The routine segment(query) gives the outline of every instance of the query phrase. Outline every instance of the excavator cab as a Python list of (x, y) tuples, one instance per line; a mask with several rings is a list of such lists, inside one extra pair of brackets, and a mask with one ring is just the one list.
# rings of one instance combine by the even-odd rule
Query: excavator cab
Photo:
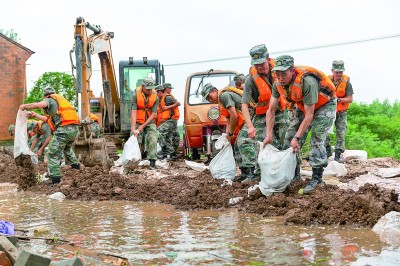
[(135, 60), (131, 57), (126, 61), (119, 61), (119, 68), (120, 90), (119, 90), (121, 102), (121, 133), (130, 133), (131, 127), (130, 115), (131, 111), (132, 98), (132, 94), (136, 89), (137, 87), (141, 87), (142, 81), (145, 78), (151, 78), (155, 80), (156, 84), (161, 84), (165, 82), (164, 70), (162, 65), (160, 65), (159, 60), (148, 60), (147, 57), (143, 57), (143, 60)]

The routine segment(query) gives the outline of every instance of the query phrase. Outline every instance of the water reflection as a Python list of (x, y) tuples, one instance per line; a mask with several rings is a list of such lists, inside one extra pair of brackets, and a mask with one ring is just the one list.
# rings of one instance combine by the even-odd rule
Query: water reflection
[[(244, 264), (263, 265), (267, 264), (284, 265), (304, 265), (312, 263), (321, 263), (325, 265), (347, 265), (351, 263), (362, 265), (363, 258), (384, 261), (384, 254), (389, 254), (394, 261), (400, 256), (400, 250), (382, 243), (377, 235), (369, 229), (353, 229), (326, 227), (283, 226), (280, 218), (267, 218), (256, 215), (240, 213), (233, 209), (222, 212), (212, 211), (179, 211), (168, 205), (120, 201), (88, 202), (51, 200), (44, 196), (29, 193), (17, 192), (15, 186), (10, 184), (0, 184), (0, 218), (14, 223), (18, 228), (32, 231), (36, 228), (47, 227), (50, 234), (74, 241), (80, 247), (100, 252), (119, 254), (128, 258), (132, 264), (192, 265), (205, 264), (211, 265)], [(46, 254), (55, 258), (63, 258), (67, 252), (55, 246), (48, 245), (39, 240), (23, 244), (34, 251)], [(99, 263), (93, 261), (93, 266)]]

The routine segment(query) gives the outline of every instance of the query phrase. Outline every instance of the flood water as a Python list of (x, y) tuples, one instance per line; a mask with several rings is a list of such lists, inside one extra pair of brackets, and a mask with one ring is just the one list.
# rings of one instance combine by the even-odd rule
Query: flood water
[[(29, 230), (29, 236), (37, 229), (49, 232), (45, 236), (49, 237), (53, 235), (76, 242), (80, 247), (98, 252), (118, 254), (128, 258), (132, 265), (154, 264), (167, 265), (307, 265), (311, 264), (326, 265), (400, 265), (400, 248), (381, 241), (371, 229), (336, 228), (327, 226), (322, 227), (284, 226), (281, 218), (268, 218), (257, 215), (242, 213), (234, 209), (223, 211), (179, 211), (168, 205), (122, 201), (61, 201), (50, 199), (43, 195), (18, 192), (15, 184), (0, 184), (0, 219), (14, 223), (17, 229)], [(42, 239), (22, 243), (23, 247), (54, 258), (66, 258), (68, 252), (54, 245), (48, 245)], [(99, 265), (94, 261), (92, 265)]]

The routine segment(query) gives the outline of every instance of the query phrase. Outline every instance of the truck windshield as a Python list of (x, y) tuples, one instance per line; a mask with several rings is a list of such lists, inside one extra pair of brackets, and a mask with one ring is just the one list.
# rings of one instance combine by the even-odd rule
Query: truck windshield
[(148, 78), (146, 77), (152, 78), (154, 81), (156, 76), (155, 71), (156, 73), (155, 67), (141, 67), (138, 66), (134, 67), (125, 67), (124, 70), (124, 86), (125, 90), (127, 89), (133, 91), (138, 87), (142, 85), (142, 82), (143, 78)]
[[(209, 104), (208, 100), (202, 100), (201, 92), (206, 84), (210, 83), (219, 90), (229, 85), (231, 86), (235, 86), (234, 83), (233, 78), (235, 75), (235, 73), (219, 73), (217, 74), (212, 74), (208, 76), (205, 74), (199, 75), (195, 75), (191, 78), (189, 90), (188, 95), (188, 101), (189, 105)], [(196, 95), (196, 92), (199, 87), (198, 95)]]

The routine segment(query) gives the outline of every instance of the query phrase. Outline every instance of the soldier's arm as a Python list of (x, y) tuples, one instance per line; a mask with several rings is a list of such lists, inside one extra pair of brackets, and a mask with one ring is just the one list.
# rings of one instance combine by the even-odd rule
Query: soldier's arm
[(48, 145), (51, 140), (51, 136), (48, 136), (45, 140), (45, 141), (38, 151), (39, 154), (39, 150), (41, 155), (45, 149)]
[(40, 101), (42, 102), (37, 102), (33, 103), (23, 104), (20, 106), (20, 110), (30, 109), (41, 108), (47, 108), (48, 105), (47, 104), (45, 101)]
[(38, 140), (38, 137), (36, 137), (32, 142), (30, 149), (32, 152), (33, 150), (37, 144)]
[(230, 130), (226, 133), (231, 132), (229, 133), (234, 133), (235, 128), (237, 127), (238, 119), (238, 115), (236, 109), (232, 106), (231, 106), (227, 109), (230, 117), (229, 118), (229, 127), (226, 128)]

